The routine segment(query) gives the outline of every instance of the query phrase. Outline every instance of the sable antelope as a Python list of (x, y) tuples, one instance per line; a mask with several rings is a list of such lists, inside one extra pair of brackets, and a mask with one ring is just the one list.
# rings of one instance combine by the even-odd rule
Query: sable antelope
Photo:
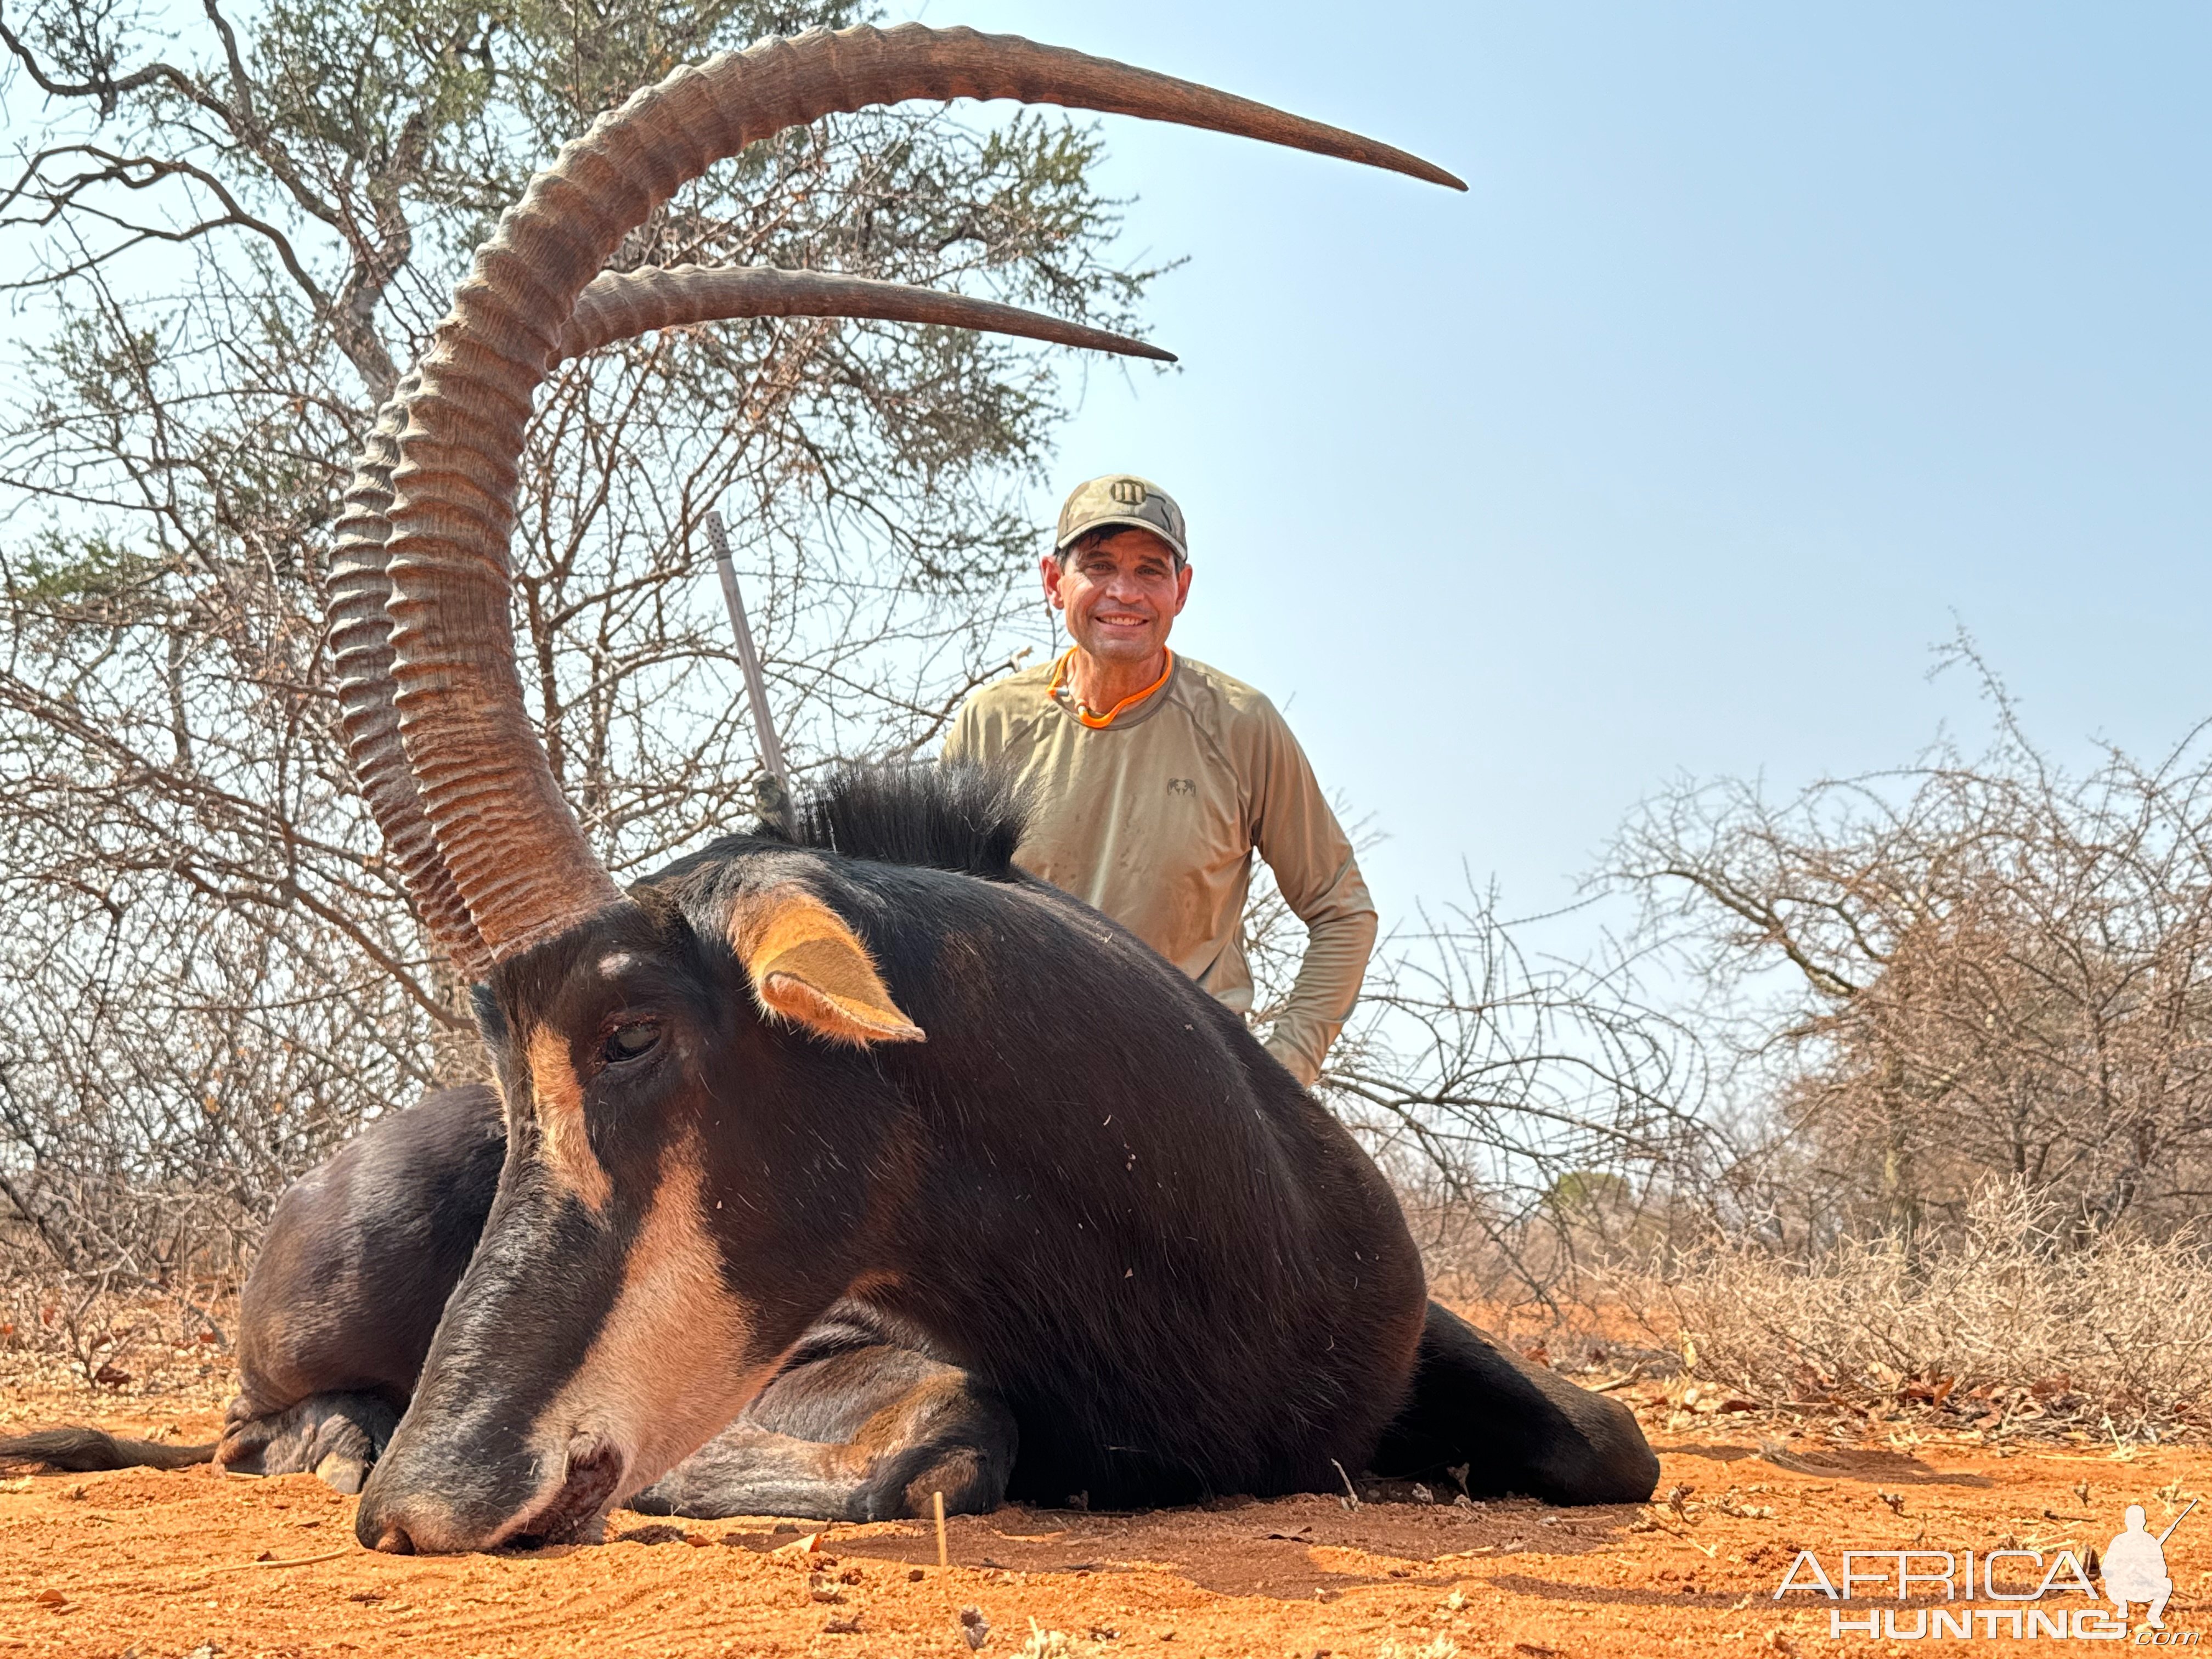
[[(621, 1024), (609, 1030), (594, 1084), (659, 1050), (667, 1077), (584, 1103), (584, 1141), (561, 1150), (543, 1073), (569, 1059), (525, 1053), (537, 1133), (518, 1137), (490, 1088), (452, 1089), (374, 1125), (286, 1193), (273, 1217), (241, 1308), (240, 1387), (217, 1445), (179, 1449), (63, 1430), (0, 1445), (77, 1468), (216, 1460), (242, 1473), (313, 1472), (352, 1492), (383, 1451), (437, 1337), (457, 1400), (492, 1389), (497, 1403), (419, 1447), (431, 1488), (514, 1503), (498, 1482), (533, 1478), (501, 1452), (532, 1456), (526, 1433), (617, 1326), (641, 1243), (658, 1233), (708, 1255), (705, 1290), (665, 1277), (645, 1292), (713, 1309), (739, 1259), (782, 1299), (762, 1353), (805, 1328), (736, 1421), (628, 1503), (688, 1516), (773, 1512), (859, 1520), (916, 1512), (939, 1490), (954, 1510), (986, 1510), (1005, 1495), (1119, 1504), (1335, 1486), (1348, 1470), (1457, 1475), (1473, 1492), (1529, 1492), (1565, 1503), (1647, 1498), (1656, 1468), (1624, 1409), (1510, 1358), (1424, 1296), (1403, 1220), (1370, 1162), (1224, 1010), (1113, 923), (1012, 866), (1017, 810), (981, 778), (848, 778), (805, 813), (799, 845), (743, 836), (716, 844), (635, 890), (645, 927), (611, 945), (666, 988), (668, 939), (682, 940), (672, 1028), (629, 1060)], [(760, 982), (787, 971), (884, 1024), (899, 1006), (932, 1027), (929, 1046), (876, 1053), (811, 1043), (754, 1006)], [(580, 1457), (570, 1436), (557, 1500), (469, 1542), (574, 1536), (593, 1522), (621, 1482), (598, 1423)], [(596, 1389), (678, 1395), (707, 1385), (682, 1330), (618, 1353)], [(804, 927), (766, 971), (737, 957), (698, 981), (696, 958), (723, 957), (738, 914), (798, 889)], [(603, 1211), (634, 1185), (642, 1212), (561, 1267), (600, 1183)], [(465, 1270), (488, 1302), (458, 1339), (440, 1317)], [(470, 1263), (496, 1200), (507, 1206), (505, 1264)], [(854, 1010), (826, 1016), (783, 986), (807, 1030), (831, 1036)], [(1036, 1065), (1073, 1106), (1035, 1109)], [(1054, 969), (1023, 1001), (1018, 969), (1042, 959)], [(1176, 1074), (1159, 1077), (1159, 1029), (1175, 1032)], [(599, 1164), (606, 1107), (629, 1121)], [(504, 1036), (513, 1004), (486, 1001), (485, 1026)], [(743, 1079), (731, 1090), (696, 1089), (706, 1069)], [(363, 1537), (398, 1541), (365, 1506)], [(1029, 1023), (1011, 1049), (1002, 1033), (1009, 1011)], [(702, 1116), (730, 1113), (709, 1150)]]
[[(746, 143), (829, 112), (917, 97), (1012, 96), (1234, 131), (1457, 185), (1403, 152), (1183, 82), (1018, 40), (906, 26), (776, 41), (679, 71), (601, 120), (536, 180), (483, 250), (370, 459), (332, 563), (332, 635), (353, 763), (421, 914), (473, 981), (503, 1104), (503, 1139), (477, 1096), (477, 1132), (376, 1130), (312, 1180), (295, 1247), (311, 1261), (325, 1202), (377, 1243), (418, 1251), (413, 1329), (459, 1251), (405, 1237), (425, 1213), (380, 1161), (408, 1170), (427, 1146), (450, 1200), (426, 1224), (458, 1230), (464, 1186), (482, 1203), (480, 1231), (362, 1497), (356, 1531), (381, 1550), (458, 1550), (587, 1536), (622, 1499), (685, 1513), (912, 1514), (933, 1490), (969, 1509), (1012, 1495), (1127, 1507), (1220, 1493), (1334, 1489), (1348, 1469), (1467, 1465), (1470, 1486), (1588, 1503), (1648, 1498), (1657, 1467), (1626, 1409), (1505, 1356), (1425, 1297), (1419, 1261), (1388, 1186), (1347, 1133), (1218, 1005), (1121, 929), (1009, 864), (1018, 822), (986, 780), (854, 782), (818, 803), (801, 844), (732, 838), (623, 894), (597, 863), (544, 763), (513, 670), (506, 561), (515, 466), (533, 392), (599, 264), (671, 190)], [(228, 1442), (235, 1464), (350, 1466), (389, 1419), (251, 1389)], [(289, 1284), (270, 1312), (270, 1353), (296, 1356), (303, 1309)]]

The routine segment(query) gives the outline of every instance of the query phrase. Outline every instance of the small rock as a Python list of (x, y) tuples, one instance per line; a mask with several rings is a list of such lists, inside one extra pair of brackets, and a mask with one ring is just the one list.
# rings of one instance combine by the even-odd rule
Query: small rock
[(37, 1605), (58, 1611), (68, 1605), (68, 1598), (64, 1593), (57, 1589), (50, 1588), (39, 1591), (33, 1599)]
[(910, 1569), (908, 1574), (908, 1583), (919, 1583), (923, 1581), (926, 1577), (925, 1570), (920, 1567), (915, 1567)]
[(832, 1615), (826, 1620), (823, 1628), (824, 1633), (839, 1634), (856, 1634), (860, 1632), (860, 1620), (857, 1615), (846, 1616)]
[(980, 1650), (988, 1640), (990, 1626), (979, 1607), (969, 1606), (960, 1608), (958, 1615), (964, 1638), (971, 1650)]

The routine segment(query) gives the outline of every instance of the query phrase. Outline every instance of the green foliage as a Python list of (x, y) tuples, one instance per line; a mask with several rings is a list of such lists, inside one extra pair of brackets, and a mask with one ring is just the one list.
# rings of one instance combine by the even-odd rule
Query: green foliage
[(1624, 1208), (1633, 1203), (1634, 1194), (1630, 1182), (1620, 1175), (1610, 1171), (1577, 1170), (1558, 1176), (1544, 1195), (1545, 1206), (1562, 1218), (1601, 1217), (1611, 1210)]
[(99, 537), (72, 544), (50, 530), (40, 537), (31, 555), (19, 561), (8, 574), (6, 591), (17, 604), (50, 605), (112, 601), (138, 591), (162, 568), (159, 563)]

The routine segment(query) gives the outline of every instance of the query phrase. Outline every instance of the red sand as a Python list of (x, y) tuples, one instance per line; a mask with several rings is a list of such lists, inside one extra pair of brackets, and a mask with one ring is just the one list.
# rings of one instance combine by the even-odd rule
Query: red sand
[[(1688, 1487), (1677, 1505), (1565, 1511), (1524, 1500), (1476, 1507), (1308, 1498), (1126, 1516), (1015, 1509), (951, 1522), (947, 1570), (925, 1524), (806, 1527), (768, 1520), (665, 1524), (618, 1513), (602, 1547), (450, 1559), (380, 1557), (354, 1544), (352, 1504), (308, 1477), (223, 1480), (208, 1470), (35, 1476), (0, 1482), (0, 1650), (103, 1659), (399, 1653), (441, 1656), (560, 1654), (969, 1656), (960, 1610), (979, 1608), (989, 1627), (981, 1654), (1074, 1656), (1334, 1656), (1340, 1659), (1859, 1651), (1996, 1650), (2005, 1640), (1905, 1644), (1831, 1635), (1826, 1601), (1771, 1595), (1799, 1547), (1814, 1548), (1833, 1574), (1842, 1548), (2103, 1547), (2129, 1501), (2145, 1504), (2155, 1532), (2212, 1473), (2212, 1454), (2196, 1449), (1943, 1443), (1889, 1424), (1887, 1444), (1675, 1411), (1654, 1384), (1631, 1392), (1663, 1454), (1662, 1489)], [(212, 1437), (214, 1377), (188, 1393), (117, 1398), (34, 1384), (0, 1389), (0, 1425), (94, 1419), (116, 1431), (191, 1440)], [(2212, 1506), (2206, 1506), (2170, 1541), (2168, 1632), (2195, 1632), (2212, 1576)]]

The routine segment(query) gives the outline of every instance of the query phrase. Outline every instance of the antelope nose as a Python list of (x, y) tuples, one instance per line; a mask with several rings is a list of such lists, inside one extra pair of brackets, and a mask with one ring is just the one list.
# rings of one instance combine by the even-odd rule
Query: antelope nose
[(373, 1492), (365, 1495), (356, 1513), (355, 1528), (358, 1542), (369, 1548), (389, 1554), (412, 1554), (418, 1552), (411, 1533), (390, 1505), (380, 1504)]
[(455, 1547), (443, 1542), (435, 1516), (426, 1512), (405, 1493), (377, 1492), (373, 1474), (370, 1490), (365, 1492), (356, 1515), (356, 1534), (361, 1545), (386, 1554), (404, 1555), (439, 1553)]

